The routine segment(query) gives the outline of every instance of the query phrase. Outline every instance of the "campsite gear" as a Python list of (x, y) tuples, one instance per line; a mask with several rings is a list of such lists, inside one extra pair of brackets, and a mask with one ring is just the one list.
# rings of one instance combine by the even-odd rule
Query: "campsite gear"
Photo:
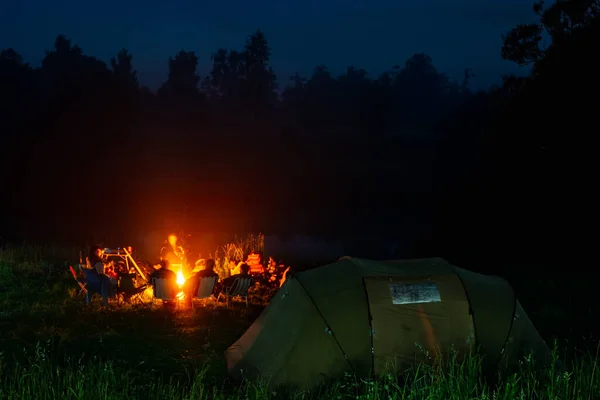
[(118, 258), (123, 259), (128, 270), (133, 266), (137, 272), (144, 281), (148, 280), (146, 276), (138, 264), (134, 259), (131, 253), (125, 248), (104, 248), (106, 258)]
[(179, 298), (178, 297), (179, 290), (176, 283), (173, 279), (168, 279), (156, 277), (151, 278), (151, 282), (153, 289), (153, 295), (151, 303), (152, 307), (155, 300), (163, 300), (163, 302), (178, 302)]
[(118, 293), (122, 295), (124, 302), (128, 302), (135, 301), (142, 303), (140, 296), (146, 289), (148, 285), (146, 284), (136, 288), (134, 281), (136, 277), (135, 272), (130, 274), (120, 274), (118, 284)]
[(229, 299), (239, 296), (245, 301), (247, 307), (249, 306), (248, 295), (248, 291), (251, 286), (253, 282), (253, 278), (250, 276), (240, 276), (235, 278), (232, 284), (228, 287), (224, 287), (222, 291), (220, 292), (217, 300), (223, 296), (226, 301), (226, 306), (229, 306)]
[(86, 295), (86, 302), (89, 306), (93, 294), (98, 294), (102, 296), (102, 301), (103, 305), (108, 305), (108, 297), (110, 297), (112, 290), (111, 284), (108, 278), (109, 277), (101, 276), (95, 269), (81, 268), (87, 282), (86, 287), (87, 290)]
[(200, 278), (199, 283), (198, 289), (191, 300), (192, 309), (194, 309), (194, 300), (196, 299), (205, 300), (209, 298), (213, 295), (214, 289), (217, 282), (217, 276), (208, 277)]
[(550, 351), (519, 303), (511, 286), (502, 278), (482, 275), (456, 267), (439, 258), (403, 261), (374, 261), (347, 257), (326, 266), (298, 273), (288, 279), (256, 321), (225, 353), (230, 374), (238, 378), (256, 375), (268, 380), (275, 386), (292, 386), (309, 388), (328, 379), (335, 379), (349, 373), (362, 377), (400, 373), (418, 362), (436, 362), (439, 354), (444, 360), (454, 348), (459, 361), (473, 350), (479, 350), (484, 368), (489, 371), (520, 361), (530, 351), (540, 366), (550, 361)]

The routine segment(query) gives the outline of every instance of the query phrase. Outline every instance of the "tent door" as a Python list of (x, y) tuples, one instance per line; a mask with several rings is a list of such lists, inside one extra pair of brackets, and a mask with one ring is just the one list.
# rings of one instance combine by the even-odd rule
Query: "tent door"
[(475, 341), (472, 318), (469, 312), (469, 304), (459, 279), (453, 275), (434, 277), (365, 277), (364, 281), (370, 310), (374, 357), (373, 356), (374, 370), (376, 374), (392, 373), (397, 374), (418, 362), (432, 362), (440, 357), (447, 357), (455, 348), (460, 356), (470, 350)]

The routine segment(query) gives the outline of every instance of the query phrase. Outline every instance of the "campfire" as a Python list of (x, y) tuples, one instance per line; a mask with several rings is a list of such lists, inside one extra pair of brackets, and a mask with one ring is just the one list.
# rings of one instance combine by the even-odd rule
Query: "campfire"
[(181, 268), (177, 273), (177, 279), (176, 281), (179, 287), (181, 288), (185, 282), (186, 280), (183, 274)]
[[(170, 258), (171, 264), (170, 269), (176, 273), (176, 282), (180, 291), (177, 296), (180, 299), (185, 296), (181, 290), (186, 281), (186, 277), (183, 272), (183, 264), (185, 261), (185, 251), (179, 243), (176, 234), (170, 234), (167, 239), (167, 242), (161, 250), (161, 257), (166, 255), (169, 260)], [(171, 262), (175, 261), (175, 263)]]
[(184, 298), (184, 292), (181, 290), (186, 280), (186, 279), (183, 273), (183, 265), (181, 264), (173, 264), (172, 266), (174, 270), (177, 270), (176, 277), (177, 275), (176, 282), (177, 284), (180, 290), (181, 291), (177, 294), (177, 298), (180, 300)]

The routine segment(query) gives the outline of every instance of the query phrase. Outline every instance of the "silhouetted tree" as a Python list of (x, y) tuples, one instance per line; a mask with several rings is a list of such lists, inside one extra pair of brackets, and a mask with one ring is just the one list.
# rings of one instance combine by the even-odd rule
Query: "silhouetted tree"
[(216, 53), (212, 55), (212, 67), (209, 76), (204, 79), (202, 87), (215, 107), (220, 108), (226, 112), (237, 112), (242, 106), (241, 84), (243, 77), (243, 63), (242, 54), (233, 50), (219, 49)]
[(275, 106), (277, 100), (276, 87), (276, 76), (270, 64), (271, 51), (263, 32), (257, 29), (247, 40), (242, 54), (244, 78), (244, 94), (245, 104), (250, 111), (252, 119), (261, 119), (270, 115)]
[[(591, 138), (589, 132), (600, 107), (596, 94), (600, 88), (598, 73), (600, 49), (595, 43), (600, 35), (598, 0), (559, 0), (547, 8), (541, 3), (534, 3), (533, 10), (538, 16), (539, 23), (517, 26), (505, 35), (501, 53), (504, 58), (532, 69), (527, 76), (510, 76), (505, 78), (503, 87), (474, 97), (463, 111), (461, 118), (454, 118), (444, 145), (448, 157), (440, 168), (453, 171), (452, 180), (446, 175), (443, 180), (450, 183), (445, 192), (448, 199), (441, 224), (448, 230), (439, 236), (448, 248), (475, 247), (483, 253), (511, 254), (515, 257), (546, 257), (553, 262), (573, 256), (589, 240), (575, 225), (589, 214), (585, 199), (591, 196), (589, 182)], [(458, 235), (450, 228), (459, 224), (467, 234)], [(466, 162), (459, 174), (455, 165)], [(476, 210), (486, 209), (485, 214)]]
[[(212, 66), (210, 74), (203, 82), (203, 89), (212, 100), (220, 106), (225, 113), (235, 113), (237, 121), (245, 121), (243, 125), (252, 120), (264, 120), (267, 116), (271, 116), (277, 102), (276, 85), (276, 76), (270, 64), (270, 49), (263, 31), (258, 30), (249, 36), (244, 47), (243, 51), (220, 49), (212, 55)], [(224, 114), (221, 118), (227, 118)]]
[(198, 59), (194, 52), (180, 51), (175, 57), (169, 59), (169, 72), (167, 81), (161, 87), (158, 91), (158, 95), (163, 98), (168, 102), (173, 102), (182, 105), (188, 103), (195, 103), (199, 100), (200, 94), (198, 87), (200, 78), (197, 74), (196, 70), (198, 65)]
[(137, 77), (137, 72), (134, 68), (132, 62), (133, 56), (126, 49), (122, 49), (117, 55), (111, 59), (111, 65), (116, 84), (120, 87), (132, 93), (136, 93), (139, 89), (139, 83)]
[(430, 128), (429, 123), (435, 121), (444, 114), (447, 99), (451, 92), (451, 85), (456, 85), (444, 75), (438, 72), (429, 56), (422, 54), (416, 54), (407, 60), (404, 67), (395, 74), (394, 81), (394, 87), (398, 97), (397, 107), (401, 110), (401, 124), (409, 128), (417, 129)]
[(296, 84), (295, 88), (298, 107), (294, 110), (299, 114), (297, 118), (303, 123), (303, 128), (309, 132), (325, 134), (331, 134), (335, 127), (335, 122), (338, 114), (335, 99), (337, 95), (337, 83), (334, 77), (330, 73), (327, 67), (323, 65), (318, 65), (314, 70), (313, 75), (303, 84), (296, 76)]
[(38, 137), (35, 133), (39, 120), (35, 117), (38, 109), (37, 85), (38, 81), (34, 70), (25, 62), (20, 54), (11, 48), (0, 51), (0, 105), (0, 169), (3, 173), (3, 189), (0, 195), (0, 209), (4, 211), (1, 219), (4, 224), (10, 227), (0, 234), (4, 239), (13, 239), (23, 232), (17, 231), (23, 211), (23, 191), (26, 186), (22, 179), (27, 160), (20, 156), (26, 153), (27, 142)]

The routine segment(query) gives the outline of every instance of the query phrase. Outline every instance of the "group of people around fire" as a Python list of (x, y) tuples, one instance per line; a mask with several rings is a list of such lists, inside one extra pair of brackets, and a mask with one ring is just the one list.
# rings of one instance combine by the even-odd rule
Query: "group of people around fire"
[[(214, 259), (201, 259), (195, 262), (193, 270), (189, 266), (185, 259), (184, 249), (178, 243), (178, 238), (174, 235), (169, 235), (167, 242), (160, 251), (160, 262), (153, 266), (154, 271), (150, 275), (150, 282), (155, 278), (165, 279), (176, 288), (180, 288), (184, 295), (185, 300), (189, 305), (198, 291), (202, 278), (216, 277), (216, 282), (213, 292), (214, 297), (218, 298), (223, 289), (232, 286), (238, 277), (252, 276), (258, 282), (265, 285), (280, 287), (285, 280), (290, 268), (276, 262), (270, 256), (267, 266), (263, 266), (260, 254), (252, 251), (245, 261), (229, 260), (229, 276), (223, 278), (215, 271), (216, 264)], [(120, 278), (136, 271), (131, 271), (123, 261), (116, 262), (108, 260), (107, 256), (101, 246), (93, 246), (88, 257), (89, 266), (99, 277), (103, 287), (103, 298), (106, 292), (114, 293)], [(187, 277), (182, 285), (178, 280), (178, 272)], [(127, 250), (131, 254), (134, 250), (129, 246)]]
[(229, 260), (229, 276), (223, 278), (215, 271), (216, 264), (214, 259), (200, 259), (195, 262), (193, 270), (190, 272), (184, 259), (185, 252), (182, 247), (178, 245), (176, 235), (170, 235), (165, 246), (161, 249), (161, 260), (151, 278), (161, 278), (169, 280), (175, 285), (177, 281), (177, 272), (181, 271), (187, 278), (180, 289), (184, 293), (186, 302), (190, 304), (194, 296), (198, 291), (202, 278), (218, 278), (213, 290), (213, 296), (217, 299), (224, 288), (232, 287), (237, 278), (251, 276), (260, 283), (272, 286), (280, 286), (285, 279), (285, 275), (290, 270), (281, 263), (277, 264), (271, 256), (266, 268), (262, 265), (261, 255), (255, 252), (251, 252), (245, 261), (235, 260)]

